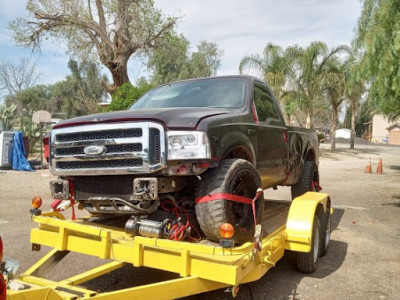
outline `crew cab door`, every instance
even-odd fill
[[[263,188],[268,188],[281,183],[285,180],[287,173],[288,151],[288,145],[287,141],[288,133],[281,113],[273,94],[267,86],[261,82],[256,81],[254,85],[254,96],[253,101],[258,119],[255,126],[257,138],[257,168],[263,184]]]

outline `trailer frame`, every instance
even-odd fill
[[[212,245],[137,236],[133,237],[121,230],[109,226],[91,222],[89,218],[66,220],[60,212],[45,212],[37,216],[32,216],[33,221],[39,226],[31,230],[31,241],[33,250],[39,250],[42,245],[54,248],[30,268],[12,281],[7,292],[7,299],[124,299],[128,297],[134,297],[154,299],[173,299],[232,286],[232,295],[236,296],[240,284],[258,280],[283,257],[285,249],[309,254],[313,247],[313,224],[318,211],[328,214],[332,213],[329,195],[322,193],[308,192],[294,199],[290,205],[286,222],[275,230],[266,234],[260,242],[262,250],[258,250],[254,243],[249,242],[237,247],[223,248],[217,244]],[[143,266],[171,272],[179,274],[181,278],[108,292],[100,293],[78,286],[131,263],[135,267]],[[82,253],[104,259],[109,261],[100,266],[60,281],[54,281],[42,278],[46,273],[70,252]]]

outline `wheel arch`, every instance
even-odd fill
[[[239,146],[232,149],[231,150],[224,158],[225,159],[231,159],[229,158],[235,159],[233,158],[240,159],[244,159],[248,161],[252,164],[255,165],[256,161],[255,163],[254,157],[252,154],[246,147],[242,146]]]
[[[327,211],[330,207],[330,199],[328,195],[323,193],[308,192],[294,199],[290,207],[286,224],[286,232],[285,249],[300,252],[308,252],[311,250],[312,232],[314,219],[317,215],[319,210]]]
[[[230,132],[223,135],[217,148],[216,157],[220,157],[221,159],[238,158],[244,159],[248,161],[256,167],[256,161],[255,156],[256,158],[255,150],[252,142],[243,132],[233,131],[235,132]]]
[[[316,154],[314,149],[313,148],[309,148],[304,157],[305,157],[305,161],[314,161],[317,165],[318,163],[318,162]]]

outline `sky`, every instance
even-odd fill
[[[247,55],[257,54],[261,55],[264,48],[269,42],[279,45],[284,48],[295,44],[305,47],[314,41],[323,41],[331,48],[342,44],[349,45],[354,37],[354,30],[361,12],[361,0],[353,0],[247,0],[155,0],[155,6],[161,9],[164,14],[180,18],[177,27],[177,32],[182,33],[190,41],[192,49],[202,40],[215,43],[224,52],[217,75],[238,74],[238,67],[241,59]],[[63,79],[68,73],[67,65],[69,58],[65,53],[66,47],[64,42],[48,41],[42,45],[40,54],[14,45],[7,27],[9,21],[26,15],[26,0],[0,0],[0,60],[17,62],[21,57],[29,57],[37,63],[37,68],[42,74],[38,82],[44,84],[51,84]],[[131,59],[128,66],[130,79],[133,83],[141,76],[146,76],[147,72],[135,59]],[[249,74],[258,75],[250,70]]]

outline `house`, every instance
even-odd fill
[[[400,120],[395,121],[391,123],[388,119],[381,115],[374,115],[373,118],[372,123],[371,142],[376,143],[384,143],[393,144],[393,143],[396,139],[398,128],[396,125],[400,124]],[[392,136],[392,141],[389,141],[389,129],[393,130],[393,134],[394,138]]]
[[[390,126],[387,128],[388,132],[388,144],[395,145],[400,145],[400,126],[399,124],[395,124],[391,126]]]

